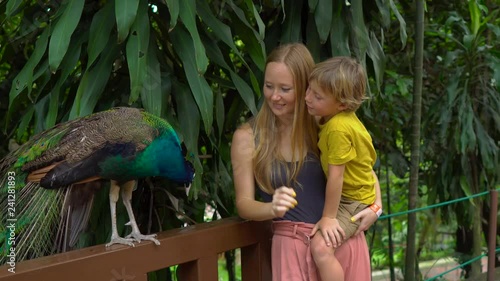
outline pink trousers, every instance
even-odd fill
[[[290,221],[274,221],[273,226],[272,255],[272,267],[273,281],[319,281],[321,280],[316,268],[309,246],[310,240],[309,234],[314,226],[313,224],[292,222]],[[341,264],[344,271],[345,281],[367,281],[371,280],[371,267],[368,249],[364,233],[352,237],[335,250],[335,255]]]

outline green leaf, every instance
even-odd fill
[[[467,178],[464,176],[460,176],[460,186],[462,190],[465,194],[467,197],[471,197],[473,194],[474,196],[474,192],[472,192],[471,188],[467,181]],[[472,198],[468,201],[472,204],[474,204],[474,202],[473,198]]]
[[[318,0],[309,0],[308,3],[309,8],[309,12],[312,13],[314,12],[318,4]]]
[[[376,3],[379,10],[380,19],[384,28],[388,28],[390,24],[391,20],[391,15],[389,7],[384,3],[387,0],[376,0]]]
[[[47,95],[42,98],[34,105],[35,113],[35,119],[34,132],[37,133],[41,132],[45,130],[44,124],[47,123],[45,119],[47,115],[46,113],[47,105],[49,101],[49,95]]]
[[[205,49],[203,44],[201,41],[196,24],[196,5],[195,0],[184,0],[180,2],[180,17],[191,36],[194,44],[194,52],[196,60],[197,70],[198,73],[201,74],[205,73],[208,65],[208,60],[205,54]]]
[[[233,10],[240,21],[234,21],[235,29],[239,31],[239,35],[241,39],[245,44],[248,49],[248,53],[259,69],[263,71],[265,67],[266,52],[265,50],[264,39],[253,27],[249,22],[246,17],[244,12],[237,6],[233,2],[229,2],[230,6]],[[248,32],[244,30],[248,28]],[[240,25],[243,24],[243,26]]]
[[[371,40],[370,45],[369,43],[367,52],[372,61],[375,74],[375,78],[378,91],[380,91],[382,83],[384,76],[386,64],[386,58],[383,49],[382,44],[378,40],[374,32],[370,33]],[[399,78],[397,81],[401,81]]]
[[[463,37],[463,45],[465,49],[469,52],[473,52],[474,50],[474,41],[476,40],[476,36],[473,34],[465,34]]]
[[[80,20],[84,6],[85,0],[71,0],[73,1],[68,1],[61,16],[58,20],[55,26],[50,39],[49,46],[49,61],[50,69],[54,74],[59,66],[63,58],[67,51],[72,35],[76,28]]]
[[[282,28],[281,41],[282,43],[295,42],[301,42],[301,31],[302,9],[303,3],[302,5],[303,0],[296,0],[293,4],[285,5],[284,10],[285,8],[285,16],[284,14],[285,19]]]
[[[46,28],[40,36],[36,42],[36,45],[34,51],[30,57],[27,62],[17,76],[13,79],[13,84],[9,93],[9,107],[11,107],[14,101],[19,94],[28,86],[28,94],[31,93],[33,81],[33,73],[35,68],[38,64],[45,53],[47,46],[48,39],[50,32],[50,28]]]
[[[207,53],[210,59],[221,67],[225,69],[230,73],[231,79],[238,91],[241,97],[250,110],[251,110],[252,114],[257,115],[257,110],[255,102],[255,96],[250,86],[239,76],[234,72],[226,62],[221,51],[214,42],[207,44]]]
[[[251,25],[250,23],[246,17],[245,12],[238,6],[232,1],[228,3],[235,13],[235,15],[239,18],[241,22],[245,24],[245,26],[246,26],[253,31],[256,37],[262,40],[263,38],[253,27],[252,23]]]
[[[234,72],[230,71],[231,80],[232,79],[234,84],[243,100],[250,110],[255,117],[258,114],[255,102],[255,97],[252,90],[244,80]]]
[[[233,35],[232,35],[230,27],[225,24],[217,19],[213,14],[210,9],[208,2],[204,1],[198,1],[197,4],[197,9],[198,15],[207,26],[212,30],[213,30],[212,34],[216,37],[220,39],[234,51],[234,53],[238,55],[242,60],[245,63],[241,54],[241,53],[236,46],[234,42]]]
[[[257,24],[259,32],[259,35],[262,40],[265,38],[265,28],[266,28],[252,0],[245,0],[246,6],[247,4],[248,9],[252,11],[254,18],[254,19]],[[294,3],[294,5],[299,5],[295,3]]]
[[[115,11],[116,19],[118,34],[118,43],[122,42],[127,38],[130,29],[135,20],[139,4],[139,0],[115,0]]]
[[[147,56],[147,65],[145,73],[144,82],[141,93],[141,100],[144,108],[149,112],[160,117],[162,113],[162,108],[164,101],[162,91],[162,81],[160,69],[160,65],[158,59],[154,42],[150,42],[148,51]]]
[[[40,64],[36,72],[35,72],[33,77],[35,82],[36,87],[32,92],[32,94],[28,97],[30,100],[30,102],[35,103],[38,99],[41,93],[44,93],[44,89],[47,85],[51,78],[51,75],[49,69],[48,60],[46,60]]]
[[[27,111],[23,116],[21,120],[20,124],[17,129],[17,133],[16,138],[18,140],[20,140],[26,131],[29,125],[34,113],[34,109],[32,105],[30,105]]]
[[[213,30],[213,35],[221,40],[232,49],[233,53],[237,55],[248,70],[252,83],[255,87],[254,88],[254,93],[260,98],[260,86],[256,79],[255,75],[253,71],[248,64],[238,48],[236,46],[234,42],[230,27],[226,25],[222,22],[217,19],[212,13],[206,1],[198,1],[197,4],[197,10],[198,14],[202,20],[209,28]]]
[[[198,152],[198,143],[200,128],[200,116],[198,111],[192,109],[196,107],[196,103],[191,94],[189,88],[185,85],[175,81],[173,84],[173,95],[176,103],[178,114],[179,116],[183,116],[183,118],[179,118],[179,129],[181,133],[181,136],[185,144],[187,149],[192,152]]]
[[[483,126],[479,120],[475,119],[474,122],[474,126],[477,138],[478,145],[478,149],[480,153],[482,161],[486,170],[487,169],[494,171],[498,171],[498,162],[499,150],[498,146],[493,138],[489,135],[487,130]]]
[[[406,23],[404,19],[400,13],[397,7],[394,2],[394,0],[389,0],[391,10],[394,14],[398,20],[400,25],[399,32],[400,30],[400,39],[402,44],[402,48],[400,49],[404,49],[406,45],[407,39],[406,27]]]
[[[340,10],[334,11],[333,8],[333,3],[334,1],[330,0],[318,0],[318,3],[314,12],[314,16],[321,44],[324,44],[328,38],[332,26],[333,20],[332,15],[336,14],[341,15],[342,4],[335,6]],[[340,0],[335,0],[336,2],[340,2]]]
[[[365,22],[364,23],[363,6],[363,0],[351,0],[351,4],[350,8],[352,20],[350,24],[351,32],[354,36],[357,43],[356,47],[355,52],[360,60],[366,68],[366,54],[370,40]]]
[[[179,118],[179,136],[186,146],[187,150],[187,157],[189,161],[193,162],[195,168],[196,174],[192,184],[189,196],[192,198],[197,198],[198,194],[202,188],[202,179],[203,167],[198,156],[193,159],[189,156],[191,154],[198,155],[198,144],[200,128],[200,117],[199,112],[192,109],[196,108],[196,103],[187,86],[176,81],[173,81],[173,95],[176,102],[176,105],[179,116],[184,116],[184,118]]]
[[[215,97],[215,104],[216,122],[218,130],[217,131],[218,133],[217,140],[221,140],[222,133],[224,132],[225,109],[223,97],[219,87],[218,91],[214,93]],[[219,143],[215,145],[219,146]]]
[[[84,73],[80,82],[73,105],[70,112],[69,120],[75,119],[75,118],[88,115],[92,113],[96,104],[108,81],[114,61],[119,53],[119,47],[115,42],[112,46],[108,45],[106,49],[102,52],[101,56],[94,67]]]
[[[494,24],[487,23],[486,26],[487,24],[488,29],[492,31],[497,37],[500,37],[500,27]]]
[[[115,21],[114,8],[114,1],[110,1],[105,4],[105,6],[98,11],[93,18],[90,28],[90,32],[88,46],[87,48],[88,52],[88,65],[91,66],[95,60],[105,47],[111,37],[111,31],[113,30]]]
[[[178,27],[169,34],[172,41],[172,45],[182,61],[184,70],[193,95],[202,117],[206,133],[210,135],[211,128],[213,121],[213,96],[211,88],[203,76],[200,75],[197,69],[196,59],[194,58],[193,53],[195,52],[192,37],[182,28]]]
[[[316,25],[315,21],[313,17],[308,17],[308,20],[306,28],[307,36],[308,40],[307,41],[307,46],[311,54],[315,61],[315,62],[319,62],[321,59],[321,52],[322,46],[320,42],[319,35],[317,31]]]
[[[127,41],[126,48],[126,53],[130,79],[130,89],[131,91],[129,99],[129,104],[133,103],[138,99],[142,89],[146,71],[148,46],[149,45],[150,27],[148,13],[149,8],[147,0],[141,0],[137,11],[137,15],[134,23],[131,28],[131,33]]]
[[[6,9],[5,13],[6,19],[8,19],[19,12],[18,8],[19,8],[23,1],[21,0],[9,0],[6,6]]]
[[[62,87],[65,82],[67,82],[67,79],[71,72],[73,72],[79,60],[81,52],[82,44],[86,39],[89,33],[85,32],[84,34],[79,34],[76,40],[74,40],[71,42],[66,55],[60,65],[61,73],[59,78],[56,83],[51,89],[49,96],[49,107],[46,114],[44,128],[50,128],[54,126],[58,115],[59,105],[59,99]]]
[[[473,109],[472,109],[470,101],[468,103],[468,99],[465,99],[460,108],[460,116],[459,121],[461,134],[460,135],[460,151],[462,154],[466,154],[470,152],[475,151],[476,147],[476,138],[473,125],[474,117]]]
[[[331,47],[331,56],[350,56],[351,52],[349,46],[349,36],[347,26],[346,26],[342,17],[342,3],[338,2],[339,4],[336,10],[333,14],[331,25],[330,41]],[[315,24],[318,24],[317,20]]]
[[[174,28],[176,26],[179,14],[180,5],[179,0],[166,0],[167,6],[169,10],[170,14],[170,30]],[[204,2],[206,1],[201,1]]]
[[[471,20],[470,23],[470,29],[472,32],[472,34],[477,35],[481,25],[481,13],[479,8],[478,5],[475,0],[469,0],[468,3]]]

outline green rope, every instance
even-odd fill
[[[401,215],[403,215],[411,213],[429,209],[439,207],[458,202],[481,196],[488,194],[491,191],[486,191],[484,192],[483,192],[466,197],[458,198],[460,199],[455,199],[424,207],[414,209],[396,213],[381,216],[379,219],[384,219]],[[496,191],[500,191],[499,187]]]
[[[443,206],[463,201],[488,194],[492,190],[490,190],[479,193],[470,196],[443,202],[436,204],[428,206],[391,214],[381,216],[379,219],[384,219],[388,218],[407,214],[412,213]],[[432,281],[449,273],[455,270],[459,269],[476,261],[487,255],[487,253],[485,253],[453,268],[431,278],[424,281]],[[496,253],[500,252],[500,248],[496,248]],[[500,189],[499,187],[494,191],[499,191]]]
[[[427,281],[432,281],[449,273],[455,270],[462,268],[462,267],[470,264],[482,258],[488,254],[486,253],[485,253],[468,261],[442,273],[433,277],[429,279],[424,280]],[[500,248],[496,248],[496,253],[500,252]]]

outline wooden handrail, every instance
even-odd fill
[[[115,281],[122,280],[147,281],[147,273],[180,264],[180,281],[213,281],[218,280],[218,254],[233,249],[241,248],[242,281],[264,281],[271,280],[270,254],[271,235],[270,222],[244,221],[238,218],[234,217],[161,232],[157,237],[161,244],[157,246],[149,241],[140,243],[133,247],[114,245],[108,248],[103,245],[99,245],[77,250],[36,259],[20,262],[15,265],[15,273],[8,272],[9,265],[0,266],[0,281],[68,281]]]

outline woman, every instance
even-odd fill
[[[296,43],[281,46],[274,50],[267,58],[263,91],[266,100],[256,117],[236,130],[233,137],[231,155],[236,195],[236,206],[241,217],[250,220],[264,220],[273,219],[272,267],[273,279],[290,281],[319,280],[309,247],[310,233],[316,222],[321,218],[325,196],[325,180],[318,157],[317,140],[317,129],[314,118],[308,114],[304,100],[308,77],[314,65],[312,56],[304,45]],[[362,221],[358,231],[362,233],[350,239],[334,252],[340,261],[345,273],[345,280],[371,280],[369,253],[363,233],[378,217],[370,210],[364,210],[355,218]],[[255,200],[255,187],[257,186],[262,201]]]

